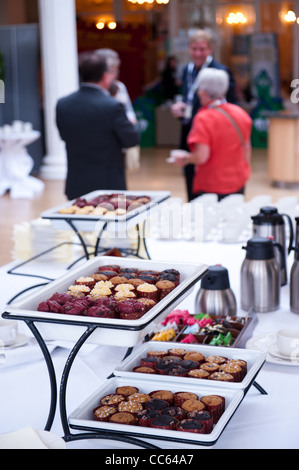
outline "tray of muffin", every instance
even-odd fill
[[[165,383],[183,379],[184,383],[200,385],[201,384],[208,385],[214,388],[223,387],[246,390],[252,382],[265,362],[265,353],[238,348],[228,348],[216,346],[212,346],[188,344],[180,345],[163,342],[147,341],[138,348],[115,369],[114,374],[118,376],[124,376],[128,378],[143,377],[162,379]]]
[[[215,388],[207,386],[202,382],[186,383],[181,379],[167,383],[161,379],[157,380],[140,377],[117,376],[109,379],[74,411],[68,417],[70,427],[74,429],[110,433],[111,437],[121,434],[129,435],[140,439],[155,439],[174,442],[210,446],[216,442],[244,397],[243,391],[229,388]]]
[[[89,343],[132,347],[143,338],[180,302],[189,295],[195,285],[201,278],[207,270],[207,266],[203,264],[179,263],[138,259],[120,258],[105,256],[99,256],[83,263],[47,285],[38,289],[33,293],[27,294],[20,299],[6,306],[5,311],[8,316],[18,319],[33,319],[39,322],[39,330],[45,340],[53,340],[76,341],[79,334],[83,334],[87,327],[92,326],[96,327],[88,339]]]
[[[100,231],[105,223],[109,223],[109,229],[114,230],[121,229],[135,225],[145,219],[150,211],[152,211],[160,204],[168,199],[172,194],[168,191],[128,191],[106,190],[98,190],[81,196],[73,200],[42,212],[40,216],[44,219],[49,219],[54,227],[61,230],[70,229],[70,225],[66,223],[66,219],[76,223],[76,229],[83,231]]]
[[[153,341],[164,341],[185,344],[202,344],[215,346],[236,347],[234,348],[245,347],[247,340],[251,337],[253,330],[258,323],[258,319],[256,313],[251,311],[245,316],[225,316],[202,313],[191,313],[187,310],[175,310],[168,315],[163,320],[150,335],[149,339]]]

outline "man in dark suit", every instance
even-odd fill
[[[230,70],[225,66],[219,63],[213,59],[214,40],[210,32],[203,30],[198,30],[193,33],[189,40],[189,52],[191,60],[186,66],[183,71],[182,82],[182,93],[183,101],[176,103],[172,106],[172,112],[175,117],[180,118],[182,122],[181,137],[179,148],[189,151],[187,143],[187,137],[191,129],[193,118],[201,106],[196,90],[196,79],[200,70],[206,67],[211,67],[219,69],[223,69],[228,72],[230,79],[230,84],[228,92],[226,96],[227,101],[233,103],[237,102],[235,90],[235,83],[234,78]],[[188,201],[192,200],[195,196],[193,195],[192,188],[194,173],[194,165],[187,165],[184,169],[184,173],[186,182]]]
[[[125,149],[137,145],[139,141],[139,135],[137,131],[127,118],[123,105],[110,96],[109,89],[114,76],[109,71],[105,58],[100,57],[95,51],[81,54],[79,58],[79,68],[81,83],[79,90],[59,100],[56,109],[56,121],[61,137],[65,141],[66,145],[68,167],[65,192],[69,199],[74,199],[95,190],[126,190],[125,167]]]

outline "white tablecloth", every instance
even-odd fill
[[[218,449],[299,449],[299,403],[298,399],[299,381],[298,367],[266,362],[256,380],[269,393],[263,396],[253,385],[213,448]],[[0,372],[0,434],[31,426],[37,429],[43,429],[48,415],[50,393],[48,374],[40,352],[40,357],[28,363],[3,368]],[[159,241],[149,240],[148,245],[152,260],[156,259],[197,262],[208,264],[221,264],[228,267],[231,285],[239,304],[239,279],[240,267],[245,254],[241,244],[200,243],[180,241]],[[75,360],[70,376],[67,393],[67,409],[69,414],[101,385],[123,358],[126,349],[119,347],[85,345]],[[254,331],[254,336],[271,333],[285,326],[299,326],[299,316],[289,311],[289,284],[282,288],[280,311],[258,315],[259,322]],[[1,310],[12,296],[27,286],[37,284],[40,280],[6,274],[7,265],[1,268]],[[68,443],[67,448],[137,449],[136,447],[116,441],[86,440]],[[69,351],[68,347],[56,347],[52,355],[59,381]],[[41,266],[43,275],[58,276],[64,272],[64,265],[52,264],[48,262]],[[199,285],[179,307],[194,312],[193,303]],[[176,448],[191,448],[182,444],[153,441],[153,444],[165,449]],[[59,436],[63,435],[58,408],[55,418],[52,432]],[[290,268],[293,261],[293,255],[290,255],[288,262]],[[25,267],[22,272],[28,272],[29,267]],[[27,328],[22,321],[20,327]]]

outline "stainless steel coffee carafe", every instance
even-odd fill
[[[294,250],[294,259],[290,275],[290,307],[291,311],[295,313],[299,313],[299,217],[295,217],[296,225],[295,245]]]
[[[236,299],[234,294],[230,287],[228,270],[222,266],[216,265],[214,266],[210,266],[207,272],[202,279],[201,283],[201,287],[197,294],[195,301],[195,312],[200,312],[207,313],[211,315],[230,316],[236,316]]]
[[[280,304],[280,267],[276,259],[274,252],[274,244],[270,239],[261,237],[253,237],[247,242],[247,246],[241,248],[246,249],[246,256],[242,264],[240,277],[241,289],[241,308],[247,311],[251,309],[259,313],[269,312],[277,310]]]
[[[285,285],[287,282],[287,257],[290,253],[292,249],[294,234],[292,221],[288,214],[279,214],[275,207],[267,206],[260,209],[260,213],[256,216],[252,216],[253,224],[253,236],[272,238],[276,245],[274,249],[275,256],[281,268],[281,285]],[[288,246],[287,248],[285,218],[287,220],[289,228],[289,239]],[[282,248],[283,256],[281,256],[281,251],[279,248],[278,243]]]

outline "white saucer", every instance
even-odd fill
[[[269,333],[250,338],[246,344],[246,349],[250,349],[262,351],[268,353],[266,358],[266,362],[276,364],[288,366],[292,366],[299,367],[299,357],[297,361],[292,359],[288,357],[282,357],[278,352],[276,348],[276,333]],[[274,354],[276,351],[278,354]]]
[[[296,357],[292,358],[291,356],[287,356],[279,352],[279,351],[276,344],[273,344],[269,346],[268,351],[270,354],[280,359],[282,359],[286,361],[290,361],[294,362],[299,363],[299,357]]]
[[[29,342],[30,338],[22,334],[19,334],[12,344],[5,346],[5,349],[12,349],[20,347],[25,345]]]

